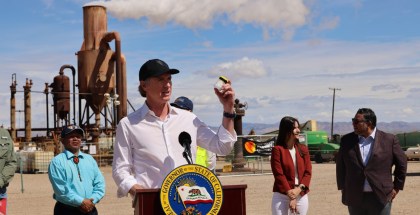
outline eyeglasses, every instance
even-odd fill
[[[357,124],[361,122],[366,122],[366,120],[359,120],[355,118],[352,118],[352,122],[353,124]]]

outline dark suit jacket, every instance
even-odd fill
[[[277,192],[282,193],[286,195],[288,190],[295,188],[295,175],[294,166],[292,158],[288,149],[282,146],[274,146],[272,150],[271,159],[271,167],[275,180],[273,188],[273,192]],[[295,146],[297,168],[298,172],[298,178],[300,183],[305,185],[308,189],[301,193],[302,196],[308,192],[310,184],[312,169],[309,152],[306,145],[300,144],[296,144]]]
[[[360,206],[362,202],[363,188],[365,177],[367,179],[373,191],[384,206],[392,197],[392,189],[403,190],[406,175],[407,165],[407,159],[402,149],[396,136],[376,129],[376,133],[371,155],[367,163],[364,167],[358,143],[359,142],[358,135],[353,132],[342,137],[339,151],[336,160],[336,177],[338,189],[342,191],[342,203],[349,206]],[[392,179],[392,166],[395,165],[394,173],[394,179]]]

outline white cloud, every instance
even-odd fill
[[[208,73],[210,77],[217,77],[221,75],[224,75],[229,78],[233,80],[239,80],[243,78],[253,79],[263,77],[267,75],[267,73],[264,67],[263,62],[257,59],[250,59],[247,57],[243,57],[243,58],[233,62],[227,62],[219,64],[211,69]]]
[[[239,5],[239,8],[233,11],[231,16],[233,21],[236,23],[246,22],[247,23],[254,23],[258,25],[264,26],[275,29],[280,28],[286,28],[290,27],[301,26],[305,24],[306,20],[305,16],[308,15],[309,11],[304,4],[303,1],[271,0],[263,0],[255,1],[249,0],[251,1],[243,1],[244,3]]]
[[[340,17],[336,16],[332,17],[330,17],[324,18],[322,19],[320,24],[316,28],[317,31],[331,30],[335,28],[339,25],[340,19]]]
[[[305,5],[303,0],[296,0],[292,1],[288,0],[237,0],[225,1],[203,0],[198,1],[194,0],[182,0],[178,1],[162,0],[144,0],[140,1],[132,0],[111,0],[109,1],[97,1],[89,3],[88,5],[95,5],[97,4],[106,6],[111,15],[119,19],[139,19],[146,18],[151,24],[164,25],[171,23],[175,23],[191,29],[202,28],[211,28],[214,22],[219,20],[223,23],[227,21],[236,24],[251,24],[266,30],[270,30],[284,32],[285,37],[290,37],[295,28],[302,26],[308,21],[306,17],[311,12]]]
[[[407,108],[403,108],[402,111],[402,112],[406,114],[410,114],[410,115],[415,113],[415,112],[412,108],[408,107]]]
[[[371,87],[372,91],[383,91],[396,92],[400,92],[401,90],[399,86],[394,84],[378,84],[380,85],[375,85]]]

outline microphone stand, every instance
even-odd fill
[[[182,153],[184,158],[186,159],[188,164],[192,164],[192,159],[189,152],[187,152],[189,151],[185,149],[183,153]]]

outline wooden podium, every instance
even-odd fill
[[[229,215],[233,214],[238,215],[246,215],[246,211],[245,190],[247,187],[247,185],[227,185],[223,187],[223,203],[218,215]],[[133,201],[134,215],[165,215],[160,203],[160,189],[136,189],[136,195]]]

